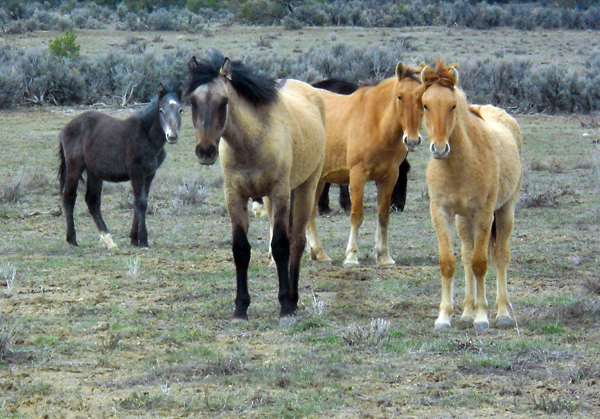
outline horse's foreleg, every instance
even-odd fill
[[[408,174],[410,170],[410,165],[406,157],[399,167],[398,174],[398,178],[395,185],[392,193],[391,202],[391,210],[403,212],[405,207],[407,192]]]
[[[148,247],[148,239],[145,219],[147,208],[147,199],[145,183],[145,177],[140,174],[131,176],[131,180],[134,197],[134,218],[130,235],[132,246]]]
[[[461,240],[461,257],[465,273],[465,295],[463,303],[463,313],[461,317],[461,321],[466,323],[473,324],[475,316],[475,285],[472,264],[474,241],[474,234],[472,220],[461,216],[456,216],[456,222],[457,230]]]
[[[351,226],[351,230],[349,239],[346,250],[346,259],[344,262],[344,268],[350,268],[359,265],[358,256],[358,246],[357,244],[359,231],[364,219],[364,190],[366,182],[366,176],[361,167],[356,166],[351,169],[350,174],[351,214],[350,218]]]
[[[488,302],[487,304],[485,285],[485,278],[488,268],[488,250],[493,219],[493,212],[488,213],[480,213],[475,222],[474,246],[472,264],[472,268],[476,283],[475,316],[474,327],[479,330],[485,329],[489,327],[487,312]]]
[[[103,181],[88,170],[87,173],[87,187],[85,199],[90,213],[93,218],[102,241],[108,249],[113,249],[117,247],[112,238],[101,215],[101,198]]]
[[[393,176],[385,181],[377,182],[378,214],[378,223],[376,233],[376,239],[375,252],[378,266],[385,266],[394,265],[395,261],[389,256],[388,235],[388,230],[390,215],[390,204],[392,191],[396,182],[396,176]]]
[[[316,260],[317,262],[330,263],[331,259],[326,253],[323,246],[318,237],[318,234],[316,226],[317,205],[312,205],[312,209],[306,227],[306,238],[309,244],[311,260]],[[322,196],[321,193],[324,187],[324,182],[319,182],[316,188],[315,197]]]
[[[247,238],[248,222],[243,220],[243,214],[240,214],[240,218],[232,217],[232,249],[234,261],[236,269],[236,290],[235,309],[233,318],[247,320],[247,310],[250,304],[250,297],[248,289],[248,268],[251,256],[251,246]]]
[[[497,297],[496,302],[497,308],[496,325],[501,327],[514,325],[508,310],[510,306],[507,289],[507,271],[511,256],[509,241],[512,232],[514,221],[514,205],[508,205],[495,212],[496,236],[492,240],[490,244],[493,250],[492,256],[497,278]]]
[[[435,321],[435,329],[446,329],[451,327],[451,315],[453,307],[453,277],[455,269],[455,258],[453,254],[453,240],[452,221],[453,215],[446,212],[432,202],[431,201],[430,206],[431,217],[438,240],[439,261],[442,283],[442,293],[438,319]]]

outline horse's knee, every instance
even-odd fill
[[[441,275],[446,278],[452,278],[454,274],[455,270],[455,260],[452,258],[440,258],[439,262],[440,266]]]
[[[484,257],[474,257],[472,261],[472,265],[473,273],[474,273],[476,277],[484,277],[487,272],[488,266],[488,262],[487,257],[483,256]]]
[[[250,261],[251,251],[251,246],[247,238],[245,231],[241,228],[236,228],[233,233],[232,248],[235,266],[248,266]]]
[[[284,260],[285,258],[289,258],[290,252],[290,244],[289,237],[286,231],[279,225],[275,225],[273,232],[273,237],[271,242],[272,254],[275,261]]]

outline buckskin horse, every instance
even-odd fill
[[[272,226],[271,246],[279,281],[280,325],[290,323],[297,309],[300,265],[306,242],[305,229],[313,207],[316,187],[323,167],[325,151],[325,104],[318,90],[305,83],[295,80],[276,81],[256,73],[240,62],[230,60],[215,51],[208,58],[198,61],[193,57],[189,65],[191,79],[188,88],[197,142],[195,152],[200,164],[213,165],[219,155],[224,175],[224,194],[232,225],[232,249],[236,272],[237,285],[234,318],[247,319],[247,311],[250,301],[247,282],[251,250],[247,237],[249,224],[248,203],[249,198],[268,197],[266,201]]]

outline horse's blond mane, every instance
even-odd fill
[[[425,65],[425,69],[429,69],[421,74],[423,86],[423,91],[432,85],[435,84],[452,89],[457,85],[458,78],[454,70],[458,68],[458,64],[454,64],[446,65],[444,59],[435,57],[436,69],[432,70],[429,66]]]

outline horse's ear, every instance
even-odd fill
[[[225,78],[230,81],[232,80],[232,64],[229,58],[225,58],[223,63],[219,72],[219,74]]]
[[[180,82],[178,85],[176,90],[177,92],[178,97],[181,98],[183,97],[183,83]]]
[[[450,76],[455,80],[455,85],[457,84],[459,79],[459,75],[456,67],[454,66],[452,66],[449,71]]]
[[[406,67],[400,62],[398,62],[395,72],[398,79],[401,80],[405,77],[406,71]]]
[[[432,68],[427,65],[426,64],[421,72],[421,79],[424,84],[435,72]]]
[[[161,98],[166,93],[166,89],[164,87],[162,83],[160,83],[158,87],[158,97]]]
[[[195,70],[198,66],[198,63],[195,56],[194,57],[193,55],[188,64],[188,67],[193,70],[194,68]]]

